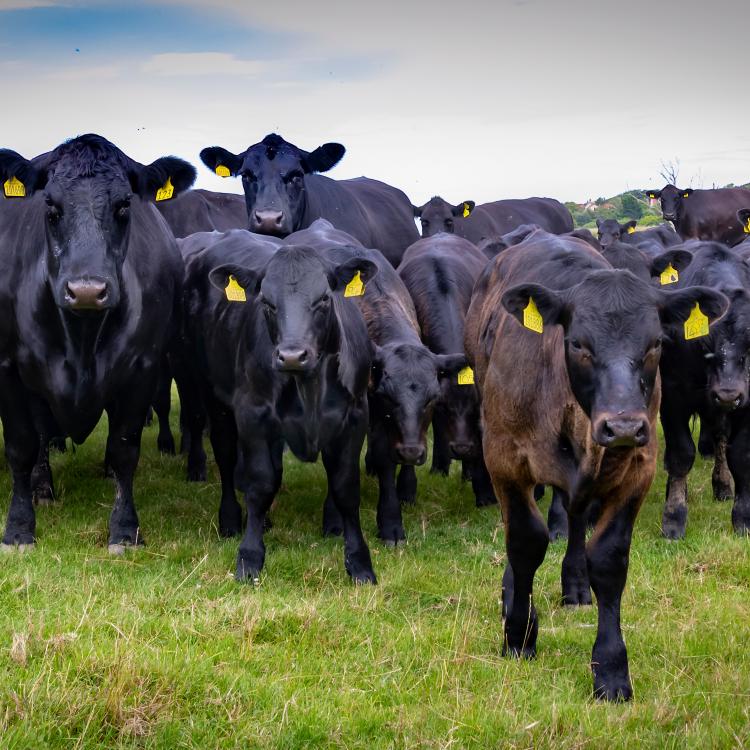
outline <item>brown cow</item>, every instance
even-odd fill
[[[709,322],[722,315],[728,302],[722,294],[700,286],[670,291],[648,285],[628,271],[612,269],[584,240],[546,235],[503,252],[478,279],[466,321],[465,345],[482,397],[483,446],[486,463],[503,513],[508,561],[503,581],[505,620],[504,653],[530,657],[536,653],[537,617],[532,601],[533,577],[548,548],[548,530],[532,496],[535,484],[559,486],[568,497],[569,541],[562,569],[563,602],[571,604],[590,602],[589,582],[597,598],[599,617],[592,661],[595,697],[610,700],[628,700],[632,695],[626,651],[620,628],[620,602],[625,583],[633,523],[656,470],[656,428],[660,396],[658,366],[664,329],[677,336],[697,303]],[[589,543],[585,544],[585,512],[595,498],[601,501],[602,510]]]

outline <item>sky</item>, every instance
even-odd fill
[[[709,187],[750,181],[750,102],[746,53],[749,15],[745,0],[597,0],[477,0],[468,3],[419,0],[273,0],[129,0],[0,0],[0,145],[30,158],[82,133],[99,132],[143,164],[168,153],[183,157],[198,167],[197,187],[241,193],[240,180],[218,178],[201,164],[198,154],[204,146],[221,145],[238,154],[273,131],[307,151],[331,140],[346,145],[347,155],[328,175],[339,179],[364,175],[401,187],[417,205],[438,193],[453,203],[541,195],[579,202],[635,188],[662,187],[661,162],[679,161],[679,187]]]

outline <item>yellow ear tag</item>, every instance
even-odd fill
[[[744,228],[744,232],[748,234],[750,234],[750,218],[748,218],[747,223]]]
[[[215,169],[215,173],[219,176],[223,178],[227,178],[231,175],[230,170],[224,165],[217,165]]]
[[[684,193],[683,196],[683,198],[687,198],[689,197],[689,193]]]
[[[4,193],[6,197],[25,197],[26,193],[24,184],[15,177],[10,177],[4,184]]]
[[[632,234],[636,232],[635,228],[631,226],[632,227],[628,227],[627,232],[628,234]]]
[[[472,367],[467,366],[459,371],[457,375],[457,379],[458,385],[466,386],[467,385],[474,385],[475,382],[474,377],[474,373]]]
[[[709,334],[709,324],[708,317],[701,311],[698,303],[696,303],[688,318],[684,324],[684,329],[685,339],[688,340],[705,336]]]
[[[357,271],[349,283],[345,286],[344,297],[362,296],[365,291],[365,285],[361,279],[360,271]]]
[[[541,334],[543,331],[543,320],[533,299],[530,296],[528,304],[523,311],[523,325],[527,328]]]
[[[661,285],[666,285],[670,284],[675,283],[679,280],[679,275],[677,270],[670,263],[666,268],[660,275],[660,281]]]
[[[174,187],[171,182],[171,177],[169,177],[163,187],[157,190],[155,199],[158,203],[158,201],[168,200],[172,198],[174,193]]]
[[[463,206],[463,218],[465,218],[469,217],[471,212],[468,203],[464,203]]]
[[[230,274],[228,283],[225,289],[225,294],[228,301],[233,302],[246,302],[246,294],[244,288],[240,286],[235,276],[231,275]]]
[[[655,194],[651,193],[650,192],[649,197],[650,199],[654,199],[654,201],[656,197]]]

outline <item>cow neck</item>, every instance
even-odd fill
[[[106,311],[100,315],[81,318],[70,312],[60,310],[61,321],[65,334],[65,347],[66,359],[71,359],[80,367],[87,370],[93,369],[97,350],[106,330],[108,321],[110,317],[110,311]]]

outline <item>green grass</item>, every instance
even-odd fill
[[[687,540],[671,544],[661,538],[659,527],[665,477],[660,471],[636,526],[622,616],[636,698],[630,705],[603,705],[592,700],[589,661],[595,630],[595,608],[562,609],[559,578],[564,542],[551,545],[535,584],[540,623],[538,658],[528,663],[503,659],[499,599],[503,560],[503,534],[497,509],[478,510],[456,467],[447,481],[420,469],[418,504],[404,512],[409,544],[395,553],[378,545],[375,528],[376,482],[364,477],[362,518],[379,581],[378,587],[353,587],[344,572],[341,541],[320,538],[320,509],[326,486],[322,467],[285,458],[285,481],[273,512],[274,528],[267,535],[267,563],[260,587],[236,584],[232,578],[237,542],[219,540],[215,519],[220,485],[212,463],[208,484],[186,484],[183,459],[157,455],[154,427],[146,429],[136,486],[138,510],[148,547],[119,558],[108,556],[105,540],[113,487],[101,474],[105,430],[103,424],[83,447],[52,457],[60,504],[38,510],[36,551],[0,556],[0,748],[366,748],[705,748],[750,746],[750,596],[750,542],[731,533],[730,506],[711,500],[709,464],[700,459],[690,479],[691,505]],[[4,513],[10,491],[7,470],[0,477]]]

